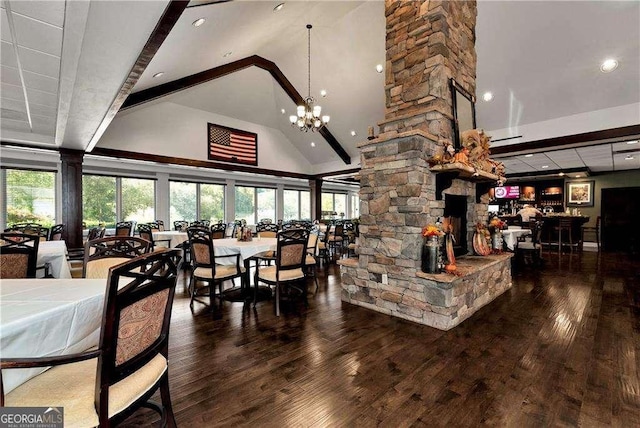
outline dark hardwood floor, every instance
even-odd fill
[[[319,269],[320,289],[315,294],[310,284],[307,308],[300,304],[285,306],[283,316],[275,318],[272,301],[259,303],[256,311],[244,309],[241,303],[224,302],[220,320],[201,310],[205,307],[196,303],[196,315],[191,313],[181,277],[173,314],[170,343],[170,386],[177,423],[182,427],[251,425],[255,427],[314,426],[478,426],[640,426],[640,262],[625,255],[586,253],[580,256],[545,254],[547,264],[541,272],[526,268],[514,274],[513,288],[448,333],[401,320],[340,302],[340,281],[337,268]],[[125,426],[146,426],[158,421],[157,414],[144,409],[126,421]]]

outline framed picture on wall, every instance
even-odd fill
[[[257,134],[250,132],[227,127],[220,125],[208,123],[207,133],[208,143],[208,159],[213,160],[257,166],[258,162],[257,142],[258,138]]]
[[[571,182],[567,182],[566,186],[567,186],[566,192],[567,196],[567,206],[574,207],[578,207],[585,206],[589,207],[594,206],[594,181],[573,181]]]

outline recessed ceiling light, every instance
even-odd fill
[[[273,12],[277,12],[284,8],[285,3],[281,3],[279,4],[278,5],[274,7]]]
[[[164,73],[165,72],[159,72],[155,74],[154,73],[153,78],[161,77]]]
[[[635,157],[631,155],[627,155],[625,158],[625,160],[633,160],[634,158]]]
[[[327,95],[327,91],[324,89],[323,88],[320,92],[320,94],[322,97],[326,97]]]
[[[607,59],[601,64],[600,68],[602,72],[606,73],[614,71],[618,66],[618,61],[614,59]]]
[[[231,54],[232,56],[232,51],[230,51],[226,52],[223,56],[224,58],[225,56],[225,58],[230,56]]]
[[[350,133],[352,137],[353,136],[355,137],[357,134],[358,133],[354,130],[353,129]]]
[[[546,169],[550,167],[547,165],[542,165],[541,167],[542,169]]]
[[[490,92],[485,92],[483,95],[483,100],[486,102],[490,102],[493,98],[493,94]]]
[[[640,140],[635,140],[633,141],[627,141],[626,144],[630,145],[639,143],[640,141]]]
[[[562,176],[566,175],[565,174],[564,172],[561,172],[557,175]]]
[[[194,27],[198,27],[205,23],[206,19],[204,18],[200,18],[192,22],[192,24]]]
[[[582,176],[580,174],[576,174],[575,177],[575,178],[579,178]]]
[[[378,73],[382,73],[384,69],[382,64],[377,64],[375,68]]]
[[[528,158],[533,157],[533,154],[527,154],[524,156]]]
[[[287,111],[283,108],[282,110],[281,108],[281,114],[283,114],[283,116],[286,112]]]
[[[315,142],[312,142],[310,143],[311,147],[316,147],[316,146]]]

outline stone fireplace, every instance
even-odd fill
[[[384,121],[379,124],[381,133],[377,138],[359,144],[361,156],[360,186],[360,242],[358,258],[340,261],[342,277],[342,300],[395,316],[442,329],[451,329],[511,286],[510,255],[481,257],[464,256],[458,263],[458,275],[442,274],[426,274],[421,271],[422,228],[449,214],[457,218],[460,253],[472,252],[472,238],[476,222],[486,223],[488,219],[488,189],[475,174],[457,170],[439,170],[429,167],[428,159],[443,147],[439,141],[446,135],[451,136],[452,98],[447,81],[453,77],[471,93],[475,93],[475,1],[458,2],[435,0],[402,1],[386,0],[387,32],[386,99],[387,108]]]

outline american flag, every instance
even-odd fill
[[[209,150],[209,159],[253,165],[257,165],[257,134],[249,132],[238,130],[209,123],[208,126]]]

